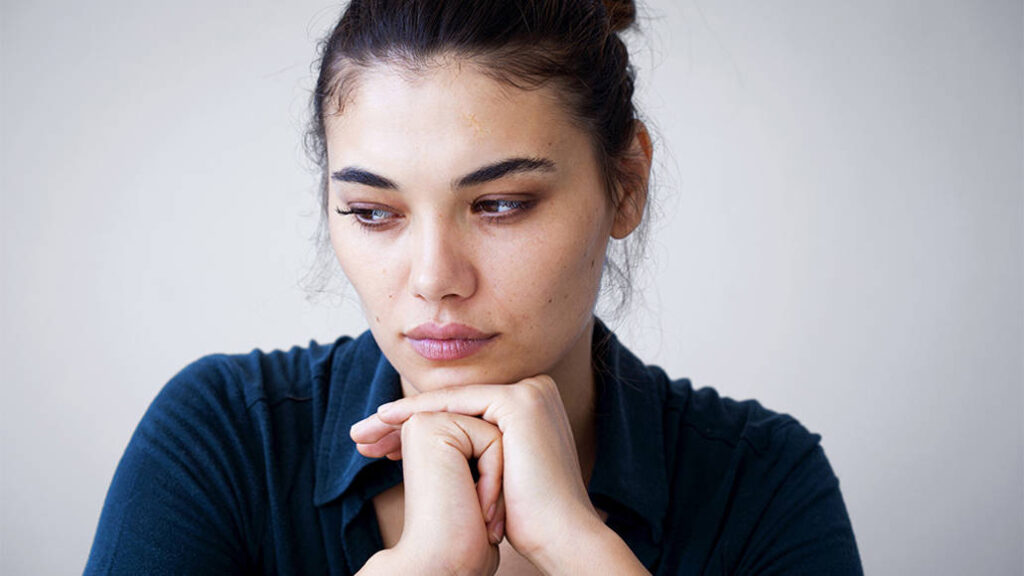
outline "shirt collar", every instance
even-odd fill
[[[339,347],[332,356],[329,375],[323,377],[327,381],[326,410],[315,457],[316,465],[314,505],[321,506],[336,499],[349,489],[362,471],[376,463],[384,462],[394,465],[395,463],[385,460],[368,458],[358,453],[348,433],[352,425],[375,412],[380,405],[400,398],[402,394],[399,375],[383,355],[369,330],[346,346]]]
[[[593,337],[595,371],[597,387],[596,410],[597,455],[588,490],[598,505],[614,516],[626,511],[650,526],[653,540],[660,540],[662,518],[668,505],[668,492],[662,416],[665,388],[650,369],[621,344],[600,320],[596,320]],[[315,505],[321,506],[336,499],[351,487],[362,471],[380,460],[361,456],[349,436],[350,426],[377,411],[378,405],[401,398],[400,378],[368,331],[348,345],[337,349],[331,361],[324,424],[320,432],[316,456]]]
[[[648,367],[619,342],[601,321],[596,320],[593,339],[595,378],[597,387],[596,410],[597,455],[588,490],[594,502],[612,516],[619,512],[634,516],[624,521],[635,523],[638,519],[650,527],[650,537],[656,542],[661,540],[662,521],[667,509],[669,497],[663,424],[663,408],[667,391],[661,369]]]

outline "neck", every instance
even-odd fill
[[[594,321],[593,316],[585,327],[578,340],[568,354],[551,371],[550,375],[557,383],[562,401],[571,426],[584,482],[588,482],[594,465],[596,450],[595,404],[596,400],[596,381],[593,368],[592,347]]]

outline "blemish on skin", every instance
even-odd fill
[[[375,321],[379,324],[381,321],[379,316],[375,316]]]
[[[467,112],[463,115],[466,120],[467,125],[473,128],[475,136],[490,135],[491,130],[482,124],[474,113],[470,112]]]
[[[393,299],[393,294],[388,294],[388,296],[387,296],[389,300],[392,299]]]
[[[592,269],[594,268],[596,263],[596,259],[592,259],[590,264],[590,268]]]
[[[549,304],[553,303],[553,298],[549,298],[547,301],[548,305]]]

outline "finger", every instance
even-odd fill
[[[478,474],[476,485],[478,499],[485,523],[489,522],[496,514],[502,486],[503,472],[503,458],[501,436],[494,426],[478,418],[455,414],[447,414],[453,424],[461,430],[469,439],[472,445],[472,452],[463,452],[467,459],[475,457]]]
[[[499,435],[489,448],[485,449],[478,458],[477,465],[479,476],[477,483],[477,492],[485,522],[491,522],[497,514],[503,479],[503,446]]]
[[[374,443],[357,443],[356,446],[360,454],[370,458],[380,458],[400,451],[401,445],[401,432],[399,428],[395,428]]]
[[[388,434],[398,429],[400,423],[393,424],[385,423],[375,414],[374,414],[354,424],[350,429],[350,437],[358,444],[373,444]]]
[[[443,412],[480,417],[494,424],[497,419],[493,413],[495,408],[503,404],[508,394],[509,385],[465,385],[424,392],[380,406],[375,416],[381,424],[394,425],[401,424],[413,414],[424,412]]]
[[[500,544],[504,537],[506,513],[504,497],[503,493],[499,495],[495,515],[489,522],[487,526],[489,541],[494,545]]]
[[[418,413],[402,427],[402,453],[405,463],[407,506],[435,500],[436,496],[458,488],[451,482],[464,483],[468,491],[475,491],[474,500],[479,509],[481,528],[486,522],[484,516],[497,500],[501,490],[502,473],[501,435],[496,427],[478,418],[446,413]],[[475,488],[469,471],[468,460],[476,458],[479,475]],[[449,470],[441,475],[425,472],[429,470],[440,472],[443,468]]]
[[[404,523],[399,545],[411,551],[429,551],[450,566],[460,565],[468,558],[487,558],[489,574],[497,569],[498,549],[491,545],[469,461],[475,458],[480,470],[479,480],[486,484],[494,472],[490,452],[501,444],[501,435],[497,428],[477,418],[445,413],[418,413],[409,418],[401,428],[404,484]]]

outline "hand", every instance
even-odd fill
[[[572,554],[575,539],[588,529],[595,532],[607,530],[591,504],[584,485],[570,425],[554,381],[548,376],[536,376],[511,385],[471,385],[426,392],[382,406],[377,413],[353,427],[352,436],[363,454],[405,459],[408,466],[412,447],[406,442],[414,437],[405,430],[421,414],[444,412],[453,415],[462,415],[478,422],[486,421],[500,430],[504,459],[503,494],[505,506],[505,533],[516,550],[542,569],[550,560]],[[415,500],[407,489],[406,506]],[[428,492],[422,495],[429,500],[432,495]]]
[[[415,567],[415,572],[455,574],[493,574],[498,566],[498,544],[502,538],[504,510],[499,501],[503,465],[501,435],[496,427],[480,419],[456,414],[421,412],[407,417],[399,430],[391,428],[383,443],[376,446],[361,446],[359,450],[369,457],[379,457],[381,447],[400,443],[402,448],[405,498],[403,532],[396,546],[387,552],[392,558],[391,566]],[[475,488],[468,461],[476,458],[479,478]],[[359,437],[360,428],[358,424],[352,430],[353,437]]]

